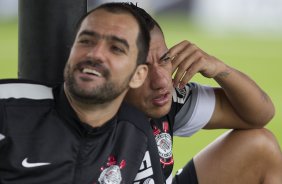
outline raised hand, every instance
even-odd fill
[[[213,78],[226,69],[225,64],[216,58],[206,53],[194,44],[186,40],[185,40],[172,47],[169,51],[169,55],[172,60],[173,72],[177,71],[176,72],[174,78],[174,87],[182,87],[191,80],[192,77],[197,73],[201,73],[205,77],[209,78]]]

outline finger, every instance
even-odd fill
[[[197,50],[196,51],[194,47],[190,47],[185,50],[186,54],[185,54],[182,56],[186,58],[180,58],[180,57],[175,60],[180,60],[175,62],[181,63],[177,66],[177,72],[175,72],[176,78],[175,82],[178,83],[180,79],[184,74],[190,67],[190,65],[194,62],[198,60],[199,56]],[[182,62],[179,62],[180,61]]]
[[[185,40],[175,45],[169,49],[169,52],[170,56],[174,56],[178,54],[180,52],[186,47],[191,44],[189,41]]]
[[[186,71],[188,67],[185,67],[179,66],[175,72],[174,73],[174,81],[173,79],[174,83],[174,87],[177,87],[178,84],[181,79],[186,72]]]
[[[186,57],[186,61],[181,63],[178,68],[177,72],[175,74],[174,86],[178,86],[180,83],[184,83],[185,84],[189,82],[189,81],[198,71],[193,72],[193,73],[187,71],[190,71],[192,66],[196,63],[200,62],[202,54],[198,52],[197,53],[197,49],[194,53],[187,58]],[[184,77],[188,75],[190,77]],[[185,79],[183,82],[183,78],[185,78]],[[199,70],[201,69],[200,67]],[[190,76],[191,75],[193,76]]]
[[[196,58],[192,56],[194,55],[192,54],[183,59],[181,59],[182,61],[178,66],[175,72],[174,73],[174,84],[176,87],[183,76],[190,67],[190,65],[194,62]]]
[[[185,41],[180,42],[179,44],[177,44],[171,48],[169,49],[168,53],[172,60],[173,67],[174,71],[175,69],[178,65],[178,64],[180,64],[175,62],[180,60],[175,60],[180,56],[177,56],[181,54],[179,53],[186,53],[183,51],[189,47],[190,43],[191,42]]]
[[[182,77],[178,85],[180,86],[184,86],[185,85],[190,81],[191,81],[192,78],[201,70],[203,66],[203,62],[202,62],[199,60],[198,62],[194,62]]]
[[[184,66],[187,61],[186,58],[188,58],[198,49],[193,45],[188,45],[184,48],[183,48],[181,52],[179,52],[174,58],[173,56],[172,65],[173,72],[175,71],[177,67],[182,66]],[[189,67],[189,63],[188,65],[185,66]]]

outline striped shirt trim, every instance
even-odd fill
[[[16,98],[16,99],[23,98],[39,100],[42,99],[54,99],[53,93],[52,92],[52,88],[42,85],[36,84],[32,84],[20,83],[22,84],[16,83],[12,83],[8,84],[1,84],[0,87],[0,97],[1,99]]]

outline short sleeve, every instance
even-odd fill
[[[190,92],[189,93],[189,98],[186,99],[184,104],[180,110],[176,115],[175,120],[173,131],[175,136],[190,136],[192,135],[201,129],[208,123],[211,118],[214,111],[215,105],[215,96],[213,88],[208,86],[200,85],[196,83],[190,83],[192,84],[186,86],[186,88],[190,88],[185,90]]]

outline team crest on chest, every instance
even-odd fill
[[[172,155],[171,136],[167,133],[162,133],[155,136],[155,137],[158,148],[159,154],[161,157],[166,159],[171,157]]]
[[[117,162],[114,156],[111,156],[108,158],[107,167],[101,167],[101,169],[102,173],[100,175],[99,180],[98,178],[99,184],[120,184],[122,180],[121,169],[123,169],[125,166],[126,165],[125,160],[122,160],[120,164],[118,165],[117,166]]]
[[[162,123],[163,127],[163,131],[162,131],[158,128],[155,126],[153,127],[154,131],[155,138],[157,145],[160,158],[160,161],[163,165],[164,168],[166,165],[170,165],[173,164],[172,145],[172,139],[169,133],[168,134],[169,128],[168,121],[167,123],[166,121]]]

